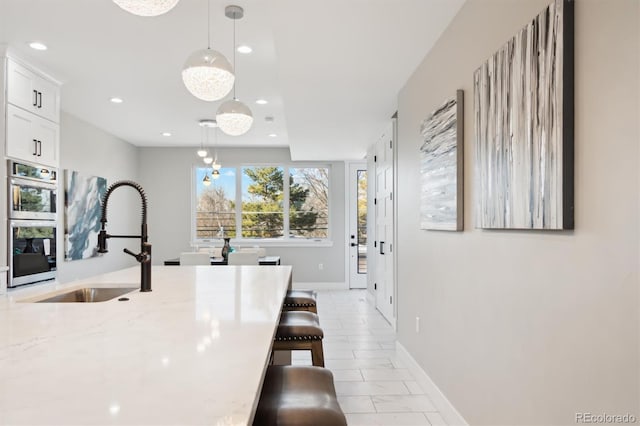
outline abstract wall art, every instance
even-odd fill
[[[420,210],[420,229],[433,230],[462,231],[463,227],[463,96],[463,90],[457,90],[455,98],[448,100],[425,119],[422,123],[420,131],[423,141],[420,150],[420,169],[421,179]]]
[[[89,258],[97,256],[97,238],[101,223],[101,201],[106,192],[107,182],[103,177],[85,176],[75,171],[65,170],[65,260],[69,261]]]
[[[574,103],[573,98],[573,0],[556,0],[477,69],[474,74],[475,156],[475,179],[476,227],[494,229],[532,229],[551,230],[574,229],[573,155],[574,151],[573,130]]]

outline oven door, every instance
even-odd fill
[[[28,179],[13,177],[10,179],[9,190],[10,197],[9,202],[9,216],[13,219],[37,219],[56,220],[56,202],[57,188],[55,184]]]
[[[12,262],[8,286],[13,287],[25,284],[54,279],[56,275],[56,221],[11,220],[10,224],[9,251]]]

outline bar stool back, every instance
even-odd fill
[[[273,350],[310,350],[312,357],[312,365],[317,366],[324,367],[324,359],[322,341],[324,335],[322,329],[319,324],[319,319],[316,313],[301,311],[283,311],[280,318],[280,322],[277,329],[275,339],[273,343]]]

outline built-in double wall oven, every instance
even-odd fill
[[[8,253],[11,271],[8,282],[8,287],[15,287],[26,284],[55,279],[56,273],[57,213],[56,209],[57,201],[57,170],[27,163],[9,160],[8,167],[10,172],[8,193],[9,217]]]

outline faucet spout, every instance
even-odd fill
[[[141,241],[141,249],[140,253],[136,254],[125,248],[124,252],[133,256],[141,265],[141,292],[151,292],[151,245],[148,241],[147,223],[147,201],[145,193],[143,189],[138,183],[131,181],[118,181],[109,187],[103,199],[101,211],[101,230],[98,236],[98,253],[107,253],[107,239],[112,238],[139,238]],[[135,235],[111,235],[106,232],[107,214],[108,201],[113,191],[122,186],[130,186],[137,190],[141,198],[142,204],[142,217],[141,232],[139,236]]]

